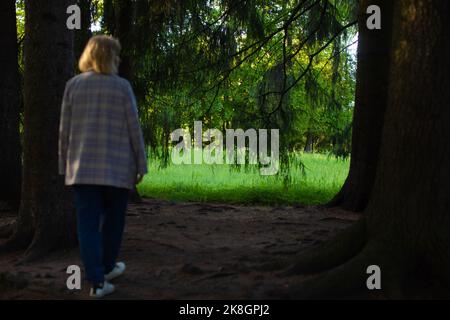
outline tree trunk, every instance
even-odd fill
[[[88,41],[92,37],[91,26],[91,10],[92,0],[78,0],[77,3],[81,10],[81,30],[76,30],[74,36],[74,43],[75,63],[78,61]]]
[[[115,13],[113,0],[103,0],[103,15],[102,28],[106,34],[114,35],[115,33]]]
[[[368,231],[372,239],[381,248],[385,245],[393,246],[394,253],[403,256],[404,268],[418,268],[410,271],[419,271],[425,275],[444,282],[450,288],[450,110],[450,29],[447,24],[450,19],[450,2],[446,0],[427,1],[423,0],[400,1],[395,12],[397,18],[394,25],[394,42],[389,106],[386,113],[377,177],[367,210],[368,220]]]
[[[66,8],[73,3],[68,0],[25,1],[26,20],[25,27],[26,38],[25,43],[25,67],[24,100],[25,104],[24,125],[24,149],[23,194],[19,214],[17,229],[9,243],[15,248],[29,245],[27,255],[31,260],[53,249],[70,247],[76,243],[75,220],[71,194],[68,189],[64,187],[63,177],[58,175],[58,137],[60,109],[65,83],[73,74],[73,35],[66,27]]]
[[[114,36],[120,40],[122,46],[121,59],[119,70],[119,75],[132,83],[134,77],[133,58],[133,53],[135,45],[136,45],[133,40],[133,30],[134,8],[132,0],[118,0],[114,2],[115,21],[114,26]],[[129,201],[134,203],[139,202],[142,200],[135,186],[130,192]]]
[[[367,204],[374,181],[379,154],[383,124],[386,106],[388,102],[388,82],[390,67],[390,50],[392,34],[391,29],[393,0],[379,0],[373,1],[361,0],[359,6],[359,36],[357,60],[356,91],[354,117],[353,121],[351,161],[349,174],[341,190],[329,204],[329,206],[338,206],[351,211],[363,211]],[[377,5],[381,8],[382,16],[382,30],[369,30],[366,26],[367,17],[366,10],[369,5]]]
[[[20,83],[18,65],[18,51],[16,21],[15,0],[5,0],[0,2],[0,39],[2,39],[2,48],[0,51],[0,73],[2,77],[0,84],[0,140],[2,144],[0,160],[0,200],[8,203],[14,210],[18,210],[20,202],[21,186],[22,175],[21,168],[21,149],[19,129],[20,99]]]
[[[122,47],[120,68],[119,69],[119,74],[123,77],[131,82],[133,81],[133,76],[134,72],[133,67],[133,61],[132,57],[135,44],[133,40],[133,26],[134,8],[132,0],[115,0],[115,14],[116,20],[115,25],[116,27],[114,36],[120,40]]]
[[[450,29],[447,24],[450,18],[450,2],[446,0],[403,0],[395,3],[392,60],[388,103],[383,132],[377,174],[371,196],[363,218],[353,229],[340,235],[340,240],[314,250],[315,254],[308,254],[302,257],[297,265],[297,272],[308,272],[331,269],[290,291],[290,297],[306,297],[341,296],[345,292],[359,289],[366,290],[366,268],[370,265],[379,265],[382,273],[382,288],[386,297],[399,298],[448,298],[450,294],[450,158],[450,47]],[[332,261],[325,255],[327,250],[334,253]],[[344,243],[353,244],[352,253],[349,246],[343,246]],[[338,251],[342,256],[337,259]],[[362,243],[359,247],[353,243]]]
[[[313,135],[309,132],[307,132],[307,136],[306,143],[304,148],[304,152],[307,153],[312,153],[314,150],[314,140]]]

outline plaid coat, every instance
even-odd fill
[[[137,173],[143,174],[147,173],[147,162],[141,129],[139,124],[137,108],[134,94],[128,81],[116,75],[105,75],[92,72],[86,72],[74,77],[67,82],[62,103],[59,133],[59,173],[65,176],[65,185],[82,184],[105,185],[130,189],[134,186]]]

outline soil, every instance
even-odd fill
[[[107,299],[240,299],[257,298],[277,299],[263,290],[265,285],[278,286],[295,285],[302,277],[280,277],[279,272],[293,262],[297,254],[306,248],[316,245],[326,240],[358,219],[359,215],[341,210],[316,207],[267,207],[204,203],[182,203],[145,198],[141,203],[129,204],[123,244],[119,260],[127,263],[126,273],[114,281],[117,291]],[[33,263],[18,264],[24,253],[18,252],[0,256],[0,299],[88,299],[89,284],[83,281],[81,290],[69,291],[66,286],[68,265],[81,265],[77,248],[65,251],[54,252]],[[3,212],[0,219],[0,225],[10,223],[15,217]]]

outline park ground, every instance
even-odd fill
[[[265,292],[267,286],[291,286],[301,281],[301,277],[282,278],[278,276],[279,271],[290,263],[298,253],[306,248],[323,242],[358,219],[358,215],[337,209],[329,209],[313,206],[292,206],[286,207],[248,206],[194,202],[178,202],[145,198],[141,203],[128,205],[127,222],[120,259],[126,262],[128,267],[125,275],[115,281],[118,291],[107,299],[213,299],[278,298]],[[69,291],[66,286],[66,268],[70,265],[81,265],[78,250],[74,249],[66,251],[54,252],[33,263],[17,264],[23,254],[19,252],[0,257],[0,299],[88,299],[88,284],[84,281],[81,291]],[[6,223],[13,218],[6,216],[0,222]]]

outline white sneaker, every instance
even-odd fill
[[[126,266],[124,262],[117,262],[116,265],[113,270],[104,276],[105,280],[107,280],[109,281],[118,277],[123,274],[126,268]]]
[[[91,288],[90,293],[90,297],[97,298],[103,298],[103,297],[112,293],[115,291],[115,286],[112,284],[104,280],[103,287],[97,288]]]

